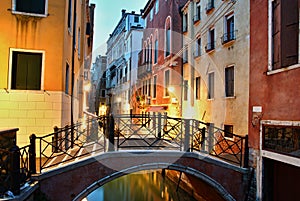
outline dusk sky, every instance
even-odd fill
[[[94,57],[100,54],[105,56],[106,48],[106,42],[108,39],[109,35],[114,29],[121,17],[121,10],[125,8],[127,12],[136,11],[136,13],[140,13],[140,9],[144,8],[148,0],[90,0],[90,3],[96,3],[95,14],[95,26],[94,39],[93,50],[94,48],[93,57]]]

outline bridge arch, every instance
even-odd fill
[[[231,201],[235,200],[225,188],[220,184],[210,177],[199,171],[195,169],[181,165],[177,164],[167,163],[147,163],[149,164],[144,164],[137,166],[127,168],[118,172],[112,173],[112,174],[100,179],[92,184],[87,188],[76,196],[73,200],[74,201],[80,201],[91,193],[98,188],[111,181],[115,179],[119,178],[128,174],[134,173],[147,170],[154,170],[165,169],[172,170],[185,173],[193,176],[197,178],[198,179],[200,179],[215,190],[215,192],[225,200],[227,201]]]
[[[39,182],[40,189],[45,195],[50,197],[54,200],[79,200],[85,197],[95,189],[112,180],[122,176],[128,174],[144,170],[150,170],[165,169],[183,172],[187,175],[191,175],[191,178],[198,178],[201,182],[209,185],[225,200],[244,200],[247,187],[244,183],[248,176],[248,169],[240,168],[236,166],[229,164],[205,154],[191,152],[169,151],[160,150],[156,151],[128,151],[108,152],[97,155],[91,158],[78,161],[56,169],[47,171],[40,175],[36,178]],[[192,182],[197,182],[192,179]]]

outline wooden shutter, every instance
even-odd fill
[[[21,54],[17,54],[17,61],[15,72],[15,84],[14,89],[26,90],[27,88],[27,73],[28,75],[27,68],[28,70],[27,65],[28,67],[27,55]]]
[[[27,89],[30,90],[40,90],[41,78],[41,74],[42,58],[42,54],[28,54],[27,57],[27,64],[28,62],[27,69],[28,67],[27,73],[28,71],[27,78]]]
[[[299,19],[299,12],[298,1],[296,0],[281,0],[281,47],[282,63],[282,67],[284,67],[298,63],[298,49],[299,23],[298,25]]]
[[[281,17],[280,13],[280,9],[281,3],[280,5],[280,0],[274,0],[272,4],[273,15],[272,24],[273,25],[272,28],[273,28],[272,33],[273,39],[272,37],[273,43],[273,68],[276,69],[280,68],[281,66],[281,59],[280,36],[281,32],[280,25]]]

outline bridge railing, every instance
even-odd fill
[[[206,153],[242,167],[248,167],[248,139],[247,135],[243,136],[237,135],[215,127],[211,124],[192,119],[175,118],[160,114],[148,114],[126,115],[114,115],[114,134],[117,141],[116,146],[117,150],[122,149],[157,149],[187,151],[196,151]],[[229,134],[230,138],[224,136],[228,136]]]
[[[53,133],[44,136],[38,137],[33,134],[31,137],[31,144],[35,144],[38,151],[37,157],[39,172],[41,172],[46,169],[63,164],[68,162],[75,161],[86,156],[105,151],[106,149],[105,126],[99,124],[99,122],[104,122],[106,121],[101,119],[107,117],[93,117],[87,116],[86,119],[73,125],[68,125],[62,128],[55,127]]]

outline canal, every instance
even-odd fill
[[[173,182],[166,177],[162,176],[161,172],[157,171],[147,172],[143,171],[143,172],[136,173],[127,175],[114,180],[100,187],[93,192],[84,199],[83,201],[122,201],[197,201],[195,199],[179,187],[177,191],[177,184]],[[203,198],[201,201],[205,201]]]

